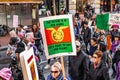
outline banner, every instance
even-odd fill
[[[109,14],[109,24],[113,25],[114,24],[120,24],[120,14]]]
[[[75,44],[74,31],[73,26],[72,15],[60,15],[58,16],[53,16],[42,18],[39,19],[40,23],[42,27],[41,28],[41,32],[43,37],[44,45],[46,56],[48,58],[50,58],[58,56],[72,55],[76,55],[76,49]]]
[[[28,49],[30,50],[25,50],[24,52],[20,53],[20,61],[22,69],[22,73],[23,73],[24,80],[39,80],[38,74],[37,67],[34,54],[33,48]]]

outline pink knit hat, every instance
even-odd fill
[[[118,24],[114,24],[113,23],[112,28],[119,28],[119,25]]]
[[[12,75],[12,73],[10,69],[8,68],[4,68],[0,70],[0,77],[6,80],[10,80]]]
[[[20,38],[24,38],[24,33],[23,32],[19,32],[18,35]]]

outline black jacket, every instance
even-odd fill
[[[40,40],[42,40],[42,36],[40,31],[38,30],[34,33],[34,37],[38,39],[35,40],[35,44],[40,44]]]
[[[81,34],[82,32],[83,38],[85,43],[89,43],[90,41],[91,36],[91,32],[90,28],[87,27],[85,30],[83,27]]]
[[[110,80],[109,75],[108,69],[109,69],[107,65],[105,65],[107,64],[103,62],[105,61],[101,61],[97,66],[97,68],[95,70],[94,67],[93,63],[90,64],[90,79],[88,80]]]
[[[88,79],[89,67],[89,59],[87,55],[82,51],[79,51],[77,54],[77,56],[70,56],[69,59],[69,73],[72,79],[75,80],[90,80]]]

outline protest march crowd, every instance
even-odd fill
[[[90,14],[84,14],[84,17],[80,17],[79,11],[78,13],[77,10],[75,14],[73,17],[73,23],[75,38],[76,51],[77,55],[75,56],[68,56],[69,65],[68,69],[68,73],[66,77],[63,76],[62,72],[62,68],[61,63],[56,60],[55,61],[53,65],[51,65],[50,69],[50,73],[47,77],[47,80],[111,80],[111,78],[115,78],[116,80],[120,80],[120,61],[119,63],[120,57],[120,37],[119,24],[114,24],[109,25],[107,21],[107,23],[106,24],[105,20],[101,19],[101,15],[103,19],[107,17],[102,15],[106,15],[106,13],[101,13],[101,14],[97,16],[94,12]],[[11,62],[9,66],[9,69],[5,68],[4,67],[1,71],[0,69],[0,79],[3,80],[23,80],[23,76],[21,67],[20,60],[19,56],[21,52],[32,47],[33,47],[35,58],[37,64],[37,68],[39,77],[39,80],[45,80],[44,74],[43,73],[43,69],[41,69],[39,64],[41,61],[40,56],[41,58],[41,55],[45,54],[44,50],[42,34],[40,31],[40,29],[42,26],[41,27],[39,21],[37,24],[33,24],[31,28],[27,26],[19,25],[18,26],[16,32],[12,30],[10,33],[11,37],[10,41],[8,45],[8,49],[6,53],[11,58]],[[109,70],[111,67],[113,71],[112,75],[109,74]],[[47,68],[50,66],[50,60],[49,58]],[[101,26],[102,24],[102,28]]]

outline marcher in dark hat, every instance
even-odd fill
[[[120,34],[115,34],[114,38],[115,37],[116,37],[120,38]]]

